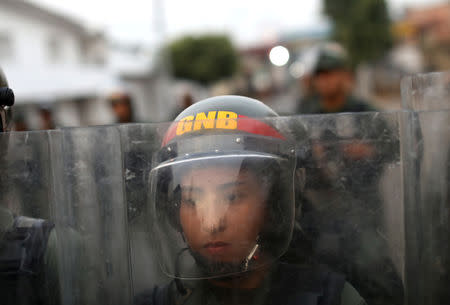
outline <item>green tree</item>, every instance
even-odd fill
[[[348,50],[353,66],[363,62],[369,62],[380,58],[392,46],[392,39],[390,29],[390,20],[385,0],[324,0],[324,13],[332,20],[334,27],[333,38],[344,46]]]
[[[203,84],[209,84],[215,81],[231,76],[236,72],[238,60],[237,52],[227,35],[209,35],[195,36],[186,36],[169,43],[168,50],[172,67],[175,77],[191,79],[199,82]]]

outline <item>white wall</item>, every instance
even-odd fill
[[[45,20],[34,17],[27,12],[14,9],[0,2],[0,33],[8,34],[12,42],[12,58],[0,58],[0,62],[16,95],[16,105],[22,104],[31,109],[37,108],[35,104],[49,104],[54,112],[55,122],[60,126],[80,126],[106,124],[114,122],[110,107],[103,98],[120,82],[125,88],[130,87],[130,93],[136,96],[136,118],[140,121],[160,121],[166,119],[170,99],[161,97],[169,90],[167,85],[160,84],[162,80],[153,80],[150,76],[152,70],[151,55],[146,53],[139,57],[134,54],[121,66],[116,67],[113,65],[124,61],[115,61],[109,51],[107,42],[101,34],[93,35],[82,30],[81,25],[79,33],[77,28],[65,26],[63,20],[60,25],[51,24]],[[60,46],[60,56],[52,59],[50,41],[54,38]],[[132,77],[132,80],[120,80],[120,75],[125,72],[129,75],[138,75],[143,77]]]
[[[37,103],[62,100],[87,96],[96,94],[114,78],[105,66],[100,65],[90,60],[89,56],[101,56],[101,52],[93,52],[96,50],[90,50],[91,44],[98,47],[105,43],[101,35],[94,36],[80,28],[75,28],[72,24],[61,21],[51,23],[35,17],[25,11],[18,11],[0,2],[0,33],[6,33],[10,36],[13,50],[10,58],[0,58],[0,63],[8,77],[11,86],[15,90],[17,103]],[[56,55],[52,52],[51,41],[56,44],[58,51]]]
[[[94,36],[86,40],[88,33],[66,27],[63,23],[57,25],[32,16],[29,12],[12,9],[7,5],[0,2],[0,35],[9,37],[12,49],[11,56],[0,58],[0,64],[8,78],[10,86],[14,89],[16,96],[16,104],[25,104],[23,109],[28,112],[27,116],[29,128],[36,129],[40,127],[37,107],[30,104],[48,104],[52,110],[55,122],[58,126],[74,126],[111,123],[113,120],[109,111],[109,106],[94,96],[114,78],[103,65],[99,64],[100,59],[90,60],[89,56],[98,57],[107,53],[99,47],[105,46],[104,38],[98,34],[98,42]],[[52,56],[51,43],[53,39],[59,47],[58,57]],[[85,96],[93,96],[89,101],[80,102]]]
[[[25,68],[29,70],[47,68],[50,66],[62,68],[73,65],[79,65],[82,59],[81,48],[81,43],[78,37],[61,27],[53,26],[47,23],[43,20],[39,20],[35,18],[28,17],[6,7],[0,7],[0,32],[10,33],[12,40],[14,53],[12,59],[2,59],[2,65],[6,68]],[[49,55],[49,40],[53,38],[60,39],[61,49],[61,58],[56,62],[51,59]]]

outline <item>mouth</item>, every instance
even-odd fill
[[[205,244],[203,248],[209,253],[213,255],[216,255],[224,253],[226,249],[230,246],[230,244],[225,242],[219,241],[215,242],[210,242],[206,244]]]

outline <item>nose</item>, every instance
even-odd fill
[[[202,227],[203,231],[204,231],[211,234],[218,234],[216,233],[224,232],[226,228],[225,219],[224,217],[217,218],[213,217],[209,218],[203,222]]]
[[[201,215],[200,217],[201,227],[203,231],[212,234],[216,234],[222,232],[226,230],[226,213],[228,208],[227,204],[221,202],[214,194],[213,196],[208,196],[210,200],[206,200],[203,204],[198,205],[197,213]]]

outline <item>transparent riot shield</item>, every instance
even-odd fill
[[[46,132],[18,133],[0,133],[0,259],[0,304],[33,304],[37,302],[48,302],[52,304],[60,301],[60,294],[57,263],[55,259],[58,255],[57,251],[54,224],[50,219],[54,219],[54,212],[55,202],[53,194],[54,188],[53,179],[54,175],[50,142],[51,137],[58,137],[58,132],[50,131]],[[52,267],[44,270],[35,261],[39,259],[44,260],[43,255],[46,251],[45,264]],[[35,285],[40,285],[38,290],[31,289]]]
[[[58,149],[58,154],[53,155],[60,169],[57,183],[61,183],[60,193],[56,193],[58,203],[55,208],[58,239],[60,246],[63,302],[67,304],[129,304],[131,300],[131,275],[129,257],[129,248],[126,201],[125,199],[123,157],[118,127],[67,129],[61,130],[61,142],[52,144]]]
[[[30,217],[50,218],[52,213],[52,190],[53,178],[51,157],[50,138],[59,136],[57,131],[49,131],[47,132],[13,133],[8,133],[0,134],[1,146],[1,191],[2,195],[0,199],[1,203],[1,207],[8,208],[13,214],[22,215]]]
[[[7,224],[7,228],[2,231],[1,263],[2,269],[2,304],[107,304],[132,304],[127,213],[123,173],[123,158],[118,127],[102,127],[102,128],[68,129],[53,131],[2,134],[1,185],[2,190],[1,207],[9,217],[8,222],[2,216],[2,225]],[[3,299],[4,291],[9,299]]]
[[[49,304],[147,304],[152,300],[159,302],[167,296],[176,304],[206,304],[210,302],[233,304],[279,304],[326,299],[339,303],[341,295],[356,301],[360,296],[369,304],[445,304],[448,279],[448,193],[449,165],[448,108],[418,109],[411,106],[402,111],[385,113],[365,113],[279,117],[257,121],[241,118],[231,124],[209,119],[180,126],[176,123],[144,124],[65,129],[52,131],[1,134],[1,230],[0,265],[3,277],[9,256],[4,255],[5,241],[13,240],[10,229],[19,216],[45,220],[45,250],[38,269],[29,270],[38,275],[38,281],[3,281],[18,292],[41,298]],[[421,79],[413,79],[404,85],[405,103],[412,98],[421,105],[419,98],[410,96]],[[442,81],[448,74],[439,75],[438,89],[424,90],[435,101],[437,92],[448,92],[448,84]],[[174,137],[177,131],[186,137]],[[427,80],[429,87],[437,82]]]
[[[405,187],[405,238],[406,244],[405,279],[407,290],[407,304],[448,304],[450,300],[448,285],[450,281],[449,220],[450,199],[449,195],[450,163],[450,72],[419,75],[405,78],[402,83],[403,108],[407,110],[402,116],[402,153]]]
[[[290,125],[295,126],[292,132],[297,140],[298,168],[304,169],[305,185],[296,198],[302,204],[297,216],[298,232],[294,232],[294,236],[291,251],[285,255],[289,262],[295,262],[302,256],[317,263],[326,265],[333,270],[345,275],[347,280],[369,304],[403,304],[403,280],[404,244],[401,164],[398,113],[348,113],[328,115],[314,115],[291,118]]]
[[[126,198],[130,252],[130,260],[132,267],[133,294],[138,295],[156,285],[165,283],[169,280],[163,274],[159,265],[155,252],[155,237],[153,233],[153,218],[149,210],[149,176],[152,166],[152,159],[155,153],[160,149],[163,136],[165,131],[168,127],[169,123],[147,124],[124,125],[119,128],[121,137],[123,155],[124,177],[124,187]]]
[[[223,201],[250,197],[244,185],[252,185],[251,194],[262,191],[261,196],[271,196],[270,210],[258,213],[268,221],[258,222],[255,213],[239,213],[240,221],[234,225],[238,229],[228,242],[237,237],[244,244],[243,232],[248,232],[248,224],[261,228],[257,238],[258,247],[238,245],[233,253],[248,249],[253,257],[236,266],[215,261],[219,269],[209,269],[209,275],[216,271],[231,270],[231,279],[271,269],[267,276],[271,280],[281,276],[281,281],[265,282],[274,299],[290,297],[289,291],[298,290],[307,294],[322,289],[317,280],[332,271],[338,279],[342,276],[371,304],[397,304],[403,293],[402,282],[404,257],[402,186],[397,113],[286,117],[267,120],[267,124],[283,136],[268,142],[242,133],[208,137],[206,143],[192,139],[176,145],[181,158],[188,158],[189,162],[179,163],[176,158],[168,158],[169,165],[157,168],[163,141],[172,124],[150,124],[66,129],[48,132],[12,133],[8,135],[8,152],[1,161],[2,171],[8,173],[1,182],[6,195],[1,197],[5,206],[14,207],[14,214],[46,219],[55,224],[52,241],[47,246],[52,248],[53,263],[44,260],[44,267],[50,269],[52,276],[41,281],[39,288],[49,287],[58,292],[56,304],[133,304],[133,297],[142,300],[157,286],[167,293],[176,295],[184,286],[202,297],[207,291],[233,304],[258,294],[258,302],[265,300],[266,294],[253,293],[243,296],[237,286],[229,293],[200,288],[213,282],[203,276],[196,279],[177,279],[162,272],[160,267],[171,262],[168,255],[160,252],[163,243],[178,242],[185,258],[192,254],[194,266],[203,260],[188,249],[192,235],[185,240],[169,237],[183,234],[178,231],[169,232],[174,224],[156,207],[164,207],[166,194],[155,193],[155,186],[162,187],[153,177],[163,177],[167,183],[166,169],[172,168],[172,189],[176,191],[176,183],[183,181],[183,187],[195,189],[203,179],[186,180],[191,166],[206,179],[202,186],[218,185],[214,177],[231,179],[232,190],[238,189],[237,196],[231,190],[212,192],[213,197],[223,193],[217,209],[222,216],[232,213],[238,204]],[[212,257],[227,257],[218,242],[212,242],[207,253]],[[209,166],[227,168],[214,175],[207,170]],[[228,149],[225,141],[231,141],[231,153],[224,157],[219,154]],[[216,157],[210,159],[201,149],[212,149]],[[261,126],[246,122],[244,126],[250,131]],[[190,159],[188,149],[194,149],[200,156]],[[170,210],[174,221],[180,216],[175,208]],[[248,177],[256,177],[258,184],[247,182]],[[214,213],[204,200],[203,209]],[[196,229],[195,221],[183,228]],[[296,280],[286,282],[285,275]]]

